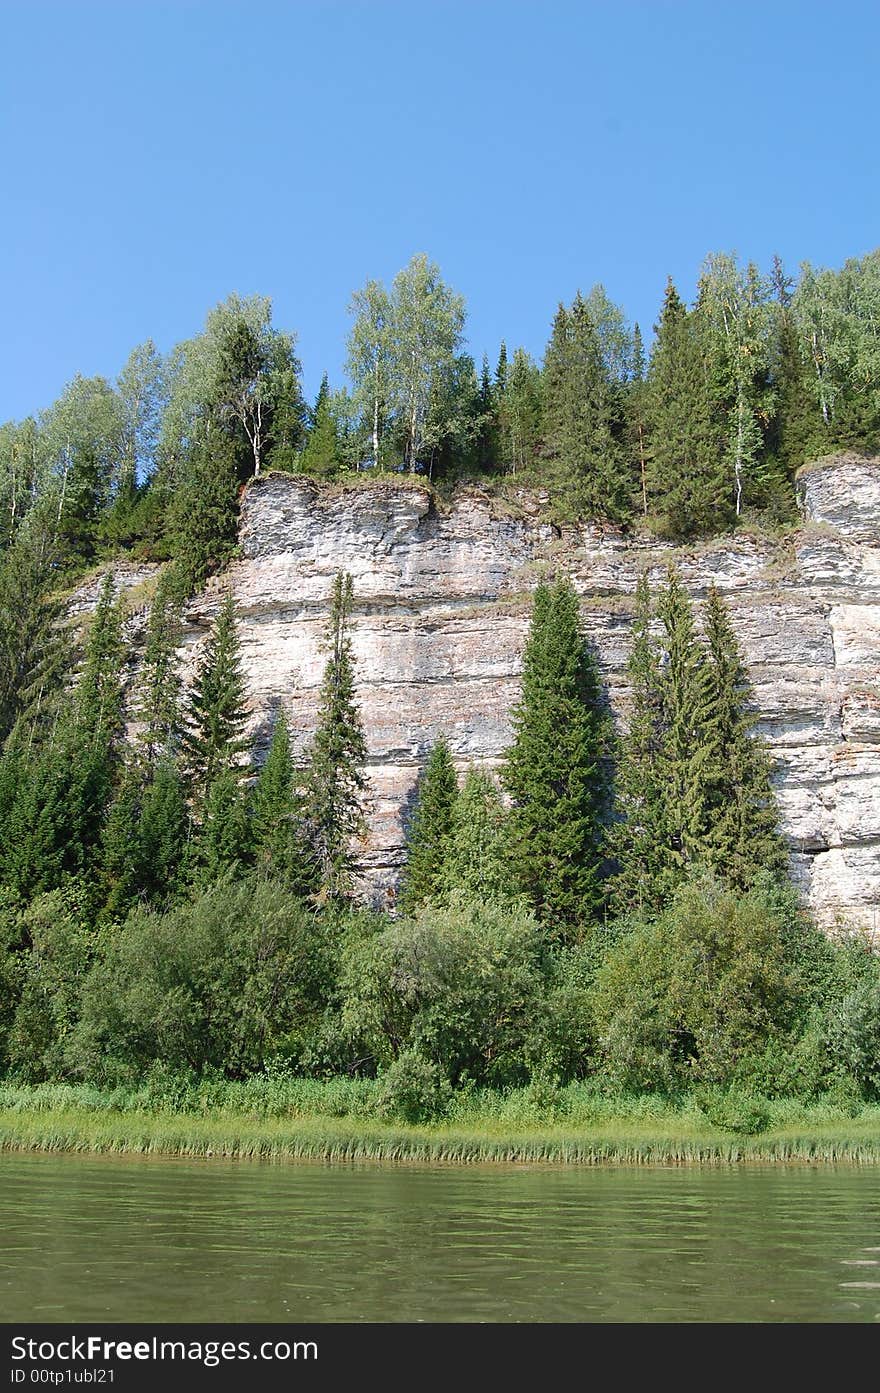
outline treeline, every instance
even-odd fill
[[[479,369],[464,350],[465,304],[425,256],[416,256],[388,288],[373,280],[352,297],[346,386],[332,392],[325,378],[313,405],[303,399],[295,334],[276,328],[267,298],[232,296],[209,313],[204,331],[163,357],[150,340],[133,351],[117,380],[77,377],[40,416],[0,426],[0,546],[8,548],[22,535],[28,550],[58,571],[75,570],[122,547],[156,559],[175,559],[179,592],[188,593],[234,546],[239,485],[271,468],[331,478],[369,468],[427,472],[434,479],[511,478],[546,487],[557,512],[629,525],[641,522],[674,537],[726,530],[743,517],[784,519],[792,513],[792,474],[807,459],[845,445],[874,451],[880,440],[880,253],[874,252],[835,271],[802,267],[795,283],[777,260],[769,276],[725,253],[705,260],[692,307],[668,284],[651,347],[600,285],[558,307],[542,364],[502,344],[494,368],[485,359]]]
[[[634,698],[627,733],[616,741],[570,582],[540,584],[536,592],[512,739],[499,778],[472,768],[460,784],[444,738],[432,747],[416,792],[399,904],[390,915],[360,909],[355,891],[368,788],[351,644],[352,582],[341,573],[334,582],[315,738],[307,751],[294,755],[282,712],[276,713],[269,753],[258,770],[246,759],[244,697],[232,600],[220,609],[190,692],[182,695],[176,661],[176,602],[161,588],[153,607],[143,668],[133,686],[109,581],[93,618],[76,684],[35,702],[18,717],[0,761],[0,1058],[10,1076],[31,1080],[71,1078],[126,1085],[145,1079],[242,1078],[272,1067],[307,1075],[385,1074],[388,1095],[406,1116],[431,1116],[456,1086],[558,1083],[588,1076],[609,1089],[681,1091],[694,1085],[861,1098],[879,1090],[880,968],[864,944],[836,947],[806,920],[787,881],[766,752],[750,726],[748,685],[723,601],[710,591],[700,622],[673,571],[655,596],[640,582],[630,670]]]

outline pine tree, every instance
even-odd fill
[[[500,401],[503,397],[507,387],[508,359],[506,344],[503,340],[500,346],[498,362],[496,367],[494,387],[496,399]]]
[[[76,685],[64,701],[54,725],[41,746],[27,754],[26,747],[18,750],[19,772],[27,775],[9,812],[6,829],[5,876],[26,899],[60,885],[66,877],[89,871],[99,851],[106,814],[112,800],[120,764],[123,711],[125,650],[119,605],[114,600],[113,579],[108,573],[90,627],[81,671]]]
[[[477,463],[481,471],[488,473],[495,469],[497,462],[498,438],[498,414],[495,393],[490,375],[488,359],[484,354],[477,403],[478,434],[477,439]]]
[[[543,397],[545,444],[548,452],[558,463],[565,490],[581,515],[621,521],[628,516],[629,506],[625,459],[619,443],[620,408],[603,360],[601,341],[584,299],[578,294],[570,311],[560,304],[545,357]]]
[[[505,812],[497,785],[492,777],[484,771],[470,770],[453,805],[450,830],[444,849],[445,853],[437,890],[442,898],[459,897],[485,902],[513,899],[516,893],[516,885],[505,855]]]
[[[686,536],[719,530],[730,522],[732,513],[724,471],[720,424],[713,420],[706,366],[695,326],[670,279],[667,288],[649,373],[648,415],[650,450],[647,482],[649,505],[664,519],[667,530],[674,536]]]
[[[321,689],[320,710],[309,770],[306,797],[306,822],[309,840],[318,870],[320,894],[333,898],[350,894],[356,865],[351,842],[365,834],[365,797],[368,785],[363,768],[366,758],[366,743],[355,693],[354,661],[349,631],[353,592],[351,576],[339,571],[332,585],[331,611],[325,639],[329,654]]]
[[[530,632],[524,657],[521,697],[513,712],[514,743],[507,753],[503,779],[513,803],[509,821],[510,860],[516,880],[542,919],[569,929],[582,925],[597,913],[601,903],[602,829],[607,793],[604,763],[608,750],[610,727],[601,703],[598,671],[580,627],[578,600],[570,581],[539,586],[535,592]]]
[[[300,893],[314,888],[315,870],[305,842],[302,824],[303,818],[302,799],[297,787],[297,771],[291,754],[289,730],[283,711],[279,711],[275,722],[270,749],[256,781],[251,797],[252,840],[257,868],[265,874],[282,878]]]
[[[648,402],[648,385],[646,379],[646,361],[640,326],[636,323],[633,330],[633,348],[631,377],[627,387],[625,403],[626,431],[627,448],[632,462],[631,470],[634,477],[636,501],[635,509],[647,518],[648,513],[647,466]]]
[[[246,719],[244,679],[241,670],[233,597],[230,591],[222,603],[212,632],[206,644],[203,656],[189,699],[186,729],[183,740],[183,753],[197,821],[204,811],[211,787],[219,775],[231,771],[237,780],[244,776],[237,757],[248,747],[240,735]]]
[[[517,348],[508,369],[505,361],[506,385],[499,407],[499,450],[501,463],[513,476],[532,465],[538,450],[541,427],[541,372],[523,348]]]
[[[415,806],[406,841],[406,866],[400,904],[408,914],[436,896],[441,886],[458,791],[457,776],[446,739],[441,735],[433,746],[418,787]]]
[[[763,741],[753,733],[755,718],[747,712],[751,689],[726,607],[715,586],[709,588],[704,617],[704,629],[708,652],[707,693],[709,712],[706,734],[709,745],[701,855],[729,885],[745,889],[761,867],[777,875],[785,874],[786,854],[778,832],[778,812],[771,782],[771,765]]]

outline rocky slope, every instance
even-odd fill
[[[458,763],[497,764],[507,743],[529,613],[529,592],[542,573],[570,574],[581,597],[586,630],[596,646],[613,709],[624,717],[632,596],[642,567],[659,581],[671,556],[698,601],[712,581],[724,591],[750,668],[761,725],[777,761],[777,787],[795,875],[818,916],[880,930],[880,460],[838,455],[804,469],[798,485],[805,525],[784,541],[741,535],[689,549],[623,539],[616,531],[587,526],[558,529],[541,520],[539,498],[524,494],[503,505],[473,489],[461,491],[447,511],[434,508],[428,491],[409,479],[338,492],[292,476],[271,475],[250,485],[243,500],[240,558],[188,610],[187,663],[194,661],[224,587],[232,585],[240,617],[254,733],[262,743],[268,738],[273,710],[282,705],[300,742],[306,743],[313,728],[323,663],[320,641],[332,576],[342,567],[354,576],[359,693],[369,742],[373,804],[370,839],[363,853],[364,875],[378,897],[393,892],[414,785],[433,739],[445,731]]]

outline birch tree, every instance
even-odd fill
[[[355,320],[347,340],[346,372],[354,386],[354,399],[369,427],[373,462],[377,467],[380,459],[380,437],[387,411],[392,379],[392,318],[391,303],[386,289],[377,280],[369,280],[363,288],[353,294],[349,309]]]

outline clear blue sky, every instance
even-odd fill
[[[426,251],[467,300],[469,349],[494,361],[501,338],[541,355],[557,302],[598,281],[649,332],[669,273],[689,297],[705,253],[732,249],[767,266],[777,250],[793,271],[802,259],[833,267],[880,244],[877,71],[880,7],[875,0],[743,0],[699,3],[671,0],[470,0],[148,1],[144,0],[0,0],[4,56],[0,95],[4,203],[0,231],[4,329],[0,351],[0,421],[48,406],[75,372],[115,376],[132,346],[151,336],[163,351],[201,328],[207,309],[232,291],[271,295],[277,325],[297,331],[307,393],[313,395],[325,369],[341,384],[349,294],[371,276],[389,281],[414,252]]]

